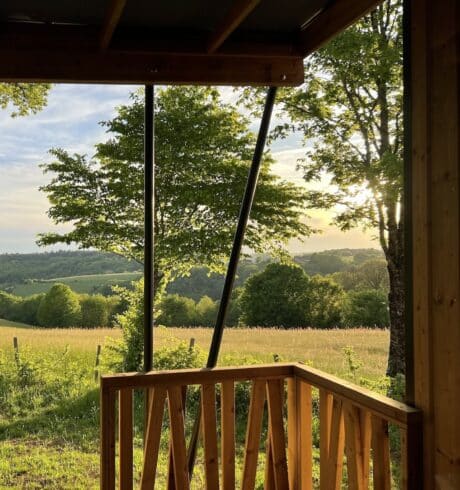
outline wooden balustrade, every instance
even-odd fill
[[[190,488],[186,455],[185,410],[186,388],[191,385],[200,385],[204,474],[207,490],[234,490],[238,480],[241,490],[253,490],[255,486],[264,420],[265,406],[267,411],[267,438],[265,444],[265,490],[339,490],[347,481],[348,489],[367,490],[371,484],[375,490],[386,490],[391,488],[389,423],[398,426],[401,436],[400,460],[402,489],[420,489],[420,432],[421,414],[418,410],[301,364],[275,364],[247,367],[153,372],[145,374],[126,374],[103,376],[101,380],[101,490],[114,490],[117,484],[121,490],[133,489],[133,389],[140,389],[149,392],[149,411],[145,436],[143,465],[137,486],[143,490],[155,488],[162,429],[169,431],[169,469],[165,478],[167,489],[185,490]],[[235,420],[235,384],[239,382],[252,382],[244,448],[244,459],[241,475],[236,475]],[[313,478],[314,452],[312,429],[315,416],[319,418],[319,485]],[[118,398],[118,451],[116,436],[116,402]],[[168,418],[169,424],[163,424],[164,417]],[[118,471],[115,463],[118,452]]]

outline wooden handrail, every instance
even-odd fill
[[[312,436],[313,418],[318,414],[320,431],[320,490],[340,490],[342,483],[342,467],[346,456],[349,490],[365,490],[372,479],[375,489],[388,489],[391,482],[389,433],[389,423],[398,425],[401,436],[401,460],[402,488],[416,490],[419,484],[415,475],[420,473],[420,426],[422,414],[419,410],[302,364],[280,364],[183,370],[106,375],[101,377],[101,490],[114,490],[116,482],[116,452],[119,454],[119,485],[121,490],[131,490],[133,486],[132,464],[133,410],[133,389],[148,389],[150,410],[144,449],[144,462],[140,482],[140,489],[153,489],[155,484],[163,417],[166,411],[169,419],[169,467],[167,479],[174,488],[188,489],[190,485],[186,464],[185,415],[185,391],[188,385],[201,385],[205,479],[209,488],[219,488],[220,480],[223,490],[235,489],[235,382],[252,381],[252,392],[249,408],[241,485],[244,490],[254,490],[264,410],[267,406],[268,420],[266,448],[265,489],[312,490],[313,442]],[[218,421],[216,406],[216,387],[221,384],[221,417]],[[285,404],[284,396],[287,379],[287,441],[285,440],[284,417]],[[319,390],[319,413],[317,402],[313,403],[312,387]],[[116,451],[116,422],[118,418],[118,451]],[[116,417],[116,403],[119,399],[119,415]],[[219,466],[219,447],[221,455]]]

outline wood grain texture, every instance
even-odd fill
[[[235,387],[233,381],[226,381],[222,383],[221,398],[221,451],[222,473],[222,486],[223,490],[234,490],[235,486]]]
[[[286,445],[284,429],[283,410],[283,386],[282,381],[276,380],[268,380],[266,384],[267,394],[267,400],[269,420],[270,447],[273,464],[273,470],[276,489],[285,489],[289,488],[289,484],[287,466],[286,449]]]
[[[371,421],[372,425],[372,442],[373,464],[373,478],[374,490],[391,490],[391,484],[390,451],[389,440],[388,423],[380,418],[374,416]],[[402,463],[404,467],[404,461]]]
[[[189,490],[189,479],[187,466],[186,449],[184,427],[184,416],[182,398],[182,392],[181,385],[167,388],[171,436],[172,456],[173,462],[175,483],[176,489],[185,490]]]
[[[133,391],[129,387],[119,391],[119,461],[119,486],[120,490],[129,490],[133,488]]]
[[[115,490],[115,391],[101,382],[100,399],[100,417],[101,439],[100,485],[102,490]]]
[[[235,0],[230,9],[211,35],[208,41],[207,48],[207,53],[214,53],[225,41],[230,35],[254,9],[258,5],[261,0]]]
[[[255,483],[256,474],[262,424],[263,412],[265,400],[265,389],[266,379],[256,379],[252,385],[251,398],[248,416],[244,457],[244,461],[241,490],[253,490]]]
[[[204,452],[205,477],[207,490],[219,490],[219,485],[218,449],[217,440],[216,407],[215,384],[206,384],[201,386],[202,424],[202,428]]]
[[[141,490],[150,490],[154,488],[156,477],[156,473],[160,444],[162,426],[166,396],[166,391],[164,387],[158,386],[151,392],[146,434],[144,450],[143,468],[141,478]]]

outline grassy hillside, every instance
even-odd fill
[[[76,293],[85,293],[90,294],[100,292],[103,288],[140,279],[142,274],[138,272],[124,272],[122,273],[114,273],[61,277],[45,280],[35,281],[16,285],[12,288],[11,292],[16,295],[21,296],[27,296],[48,291],[54,283],[63,283],[69,285]]]
[[[137,272],[141,270],[141,266],[137,263],[123,258],[113,254],[94,251],[58,251],[60,252],[23,254],[0,254],[0,289],[6,289],[10,286],[20,284],[28,280],[52,279],[58,277],[63,277],[112,273]]]

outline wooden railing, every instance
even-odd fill
[[[401,488],[414,490],[421,488],[420,437],[421,414],[418,410],[301,364],[276,364],[259,366],[153,372],[145,374],[123,374],[103,376],[101,380],[101,490],[114,490],[118,479],[119,489],[133,489],[133,389],[149,390],[149,407],[142,468],[139,480],[140,489],[151,489],[155,487],[162,429],[169,431],[167,488],[179,490],[190,488],[186,457],[185,414],[185,398],[188,385],[200,385],[204,471],[207,490],[221,489],[227,490],[236,488],[235,411],[235,383],[248,381],[252,384],[243,455],[243,464],[238,489],[252,490],[255,486],[265,404],[268,413],[264,484],[266,490],[308,490],[318,487],[312,473],[317,458],[312,427],[319,419],[319,485],[320,490],[337,490],[343,487],[355,490],[367,489],[371,483],[375,490],[391,489],[392,477],[390,457],[389,423],[399,428],[401,442],[398,465],[401,473]],[[116,442],[116,401],[118,397],[118,452]],[[163,424],[166,403],[169,423]],[[285,398],[285,381],[287,381],[287,404]],[[118,472],[116,466],[116,451],[119,459]],[[219,404],[215,398],[219,387]],[[285,431],[287,419],[287,442]]]

